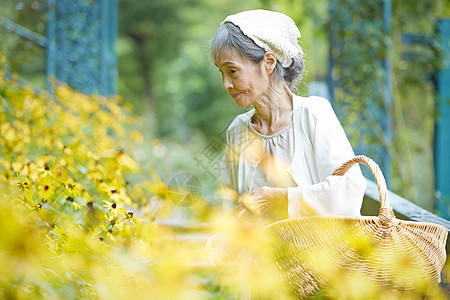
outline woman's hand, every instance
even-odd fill
[[[264,214],[270,206],[277,202],[287,202],[287,188],[277,188],[264,186],[254,190],[250,193],[248,197],[244,197],[241,202],[242,206],[249,209],[254,212],[261,213],[259,214]]]

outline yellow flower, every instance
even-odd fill
[[[135,160],[121,150],[119,150],[116,156],[118,162],[121,167],[130,172],[133,173],[137,172],[139,170],[139,166]]]
[[[54,188],[52,184],[48,183],[41,183],[38,188],[38,194],[39,198],[44,199],[49,199],[53,196],[54,192]]]
[[[146,189],[158,197],[158,199],[168,199],[169,197],[170,192],[170,188],[165,184],[163,182],[159,177],[155,176],[154,175],[154,179],[152,183],[148,181],[145,185]]]
[[[108,192],[108,194],[112,200],[113,200],[117,202],[119,199],[119,194],[116,188],[111,188]]]
[[[51,172],[50,173],[50,168],[47,163],[46,163],[42,169],[39,169],[41,180],[49,181],[47,180],[53,180],[53,176]]]
[[[63,180],[62,183],[64,184],[66,189],[70,192],[72,196],[77,197],[81,196],[80,195],[80,189],[79,185],[75,181],[71,179],[66,179],[68,180]]]
[[[135,226],[135,224],[133,220],[132,219],[134,215],[134,213],[130,211],[131,212],[127,212],[126,217],[130,223],[134,226]]]
[[[22,178],[18,172],[16,175],[16,185],[20,192],[29,197],[30,188],[30,184],[27,180],[23,179]]]
[[[69,197],[66,198],[67,201],[72,205],[75,210],[77,210],[81,208],[81,206],[76,202],[75,202],[74,198],[69,196]]]
[[[122,229],[120,225],[123,220],[121,221],[118,220],[116,216],[109,215],[105,215],[106,220],[107,218],[108,223],[107,228],[107,232],[112,233],[113,229],[115,228],[119,230],[123,230]]]
[[[104,200],[104,204],[105,203],[103,206],[109,209],[109,213],[110,212],[115,216],[119,215],[125,216],[127,212],[122,206],[114,202],[109,202],[111,201]]]
[[[143,136],[142,135],[139,131],[135,130],[133,131],[132,131],[130,135],[131,139],[139,144],[142,144],[144,140]]]
[[[106,230],[106,234],[110,240],[114,241],[115,239],[113,233],[113,228],[108,229]]]

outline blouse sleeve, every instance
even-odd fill
[[[342,127],[337,118],[329,102],[324,99],[325,105],[321,105],[320,112],[313,114],[309,120],[309,136],[312,143],[313,153],[305,156],[312,161],[311,166],[316,168],[320,182],[310,185],[288,188],[288,203],[289,217],[296,217],[308,215],[336,215],[359,216],[365,189],[367,183],[358,165],[353,166],[344,176],[332,176],[333,172],[345,162],[354,157],[354,153]]]

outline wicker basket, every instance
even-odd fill
[[[381,208],[378,216],[347,217],[341,216],[316,216],[282,220],[269,225],[266,229],[275,234],[276,262],[298,295],[303,298],[315,293],[324,286],[328,286],[330,277],[349,275],[380,287],[401,291],[418,289],[431,284],[437,284],[446,259],[445,246],[448,232],[446,227],[431,223],[397,220],[389,203],[387,189],[384,177],[378,165],[366,156],[358,156],[339,167],[333,175],[343,175],[352,166],[357,163],[367,164],[374,175],[379,188]]]

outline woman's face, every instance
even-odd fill
[[[243,108],[253,104],[258,99],[269,89],[269,77],[264,70],[262,63],[255,64],[253,61],[240,55],[235,49],[223,49],[220,57],[216,64],[222,74],[223,86],[225,90],[228,90],[238,106]]]

